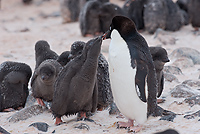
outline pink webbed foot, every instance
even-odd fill
[[[45,106],[45,105],[42,99],[38,98],[36,98],[37,101],[39,105],[44,106]]]
[[[133,121],[135,121],[130,119],[129,118],[128,122],[120,122],[122,121],[117,122],[117,128],[127,128],[135,126],[134,125]]]
[[[12,108],[6,108],[8,109],[4,109],[3,112],[11,112],[16,110]]]
[[[141,130],[143,126],[141,125],[136,125],[138,126],[133,126],[128,129],[128,132],[133,132],[136,133],[141,131],[139,130]]]
[[[56,117],[55,125],[57,125],[57,126],[62,124],[63,122],[61,119],[61,117]]]

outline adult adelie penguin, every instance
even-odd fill
[[[98,57],[100,53],[102,41],[102,37],[98,37],[96,38],[91,40],[86,43],[83,50],[81,55],[76,57],[68,63],[64,67],[60,72],[56,80],[55,85],[55,90],[51,109],[53,113],[53,114],[56,118],[56,120],[55,124],[59,124],[62,122],[61,117],[61,116],[75,114],[79,112],[82,116],[79,118],[85,118],[86,116],[86,112],[95,112],[97,105],[98,98],[98,94],[96,82],[96,77],[98,61]]]
[[[108,59],[109,65],[109,70],[111,85],[112,92],[113,94],[114,100],[121,113],[128,118],[128,122],[118,122],[118,127],[130,127],[130,131],[137,132],[141,130],[143,124],[147,119],[148,115],[156,111],[157,106],[156,99],[157,85],[155,69],[148,46],[144,38],[138,33],[135,25],[133,21],[126,17],[122,16],[115,16],[112,21],[110,28],[106,37],[107,38],[111,37],[111,42],[109,48],[109,55]],[[136,126],[134,126],[134,119],[139,124]]]

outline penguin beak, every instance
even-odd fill
[[[110,38],[110,34],[111,34],[110,30],[109,30],[103,34],[102,37],[103,40],[108,39]]]

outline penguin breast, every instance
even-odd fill
[[[109,65],[109,70],[111,86],[112,91],[114,99],[114,100],[120,111],[125,116],[130,119],[134,119],[139,123],[144,123],[147,119],[147,104],[140,100],[140,99],[137,94],[135,82],[136,70],[137,72],[136,67],[134,69],[131,65],[131,58],[129,49],[127,44],[123,38],[121,36],[118,31],[114,29],[111,34],[111,42],[109,48],[109,55],[108,59]]]

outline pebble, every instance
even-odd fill
[[[179,82],[177,78],[177,77],[172,74],[168,73],[164,73],[164,75],[165,81],[174,82],[172,81]]]
[[[48,131],[49,125],[46,123],[41,122],[37,122],[35,123],[31,123],[33,124],[29,125],[29,127],[33,126],[34,127],[41,131],[46,132]]]
[[[197,104],[200,105],[200,95],[196,95],[198,96],[190,97],[185,99],[184,102],[189,104],[191,107]]]
[[[163,72],[164,71],[166,73],[167,73],[178,75],[183,74],[180,68],[176,66],[164,66]]]
[[[175,49],[170,55],[169,54],[170,59],[175,59],[184,57],[188,58],[192,60],[194,64],[200,64],[200,52],[194,49],[186,47],[183,47]]]
[[[40,114],[44,112],[45,111],[47,111],[47,109],[39,105],[35,105],[27,107],[26,107],[15,113],[11,116],[8,118],[9,122],[17,122],[23,120],[25,120],[32,117],[33,116],[39,115]]]
[[[178,85],[176,87],[171,90],[171,96],[177,98],[184,98],[191,97],[197,94],[193,91],[192,90],[191,88],[186,85],[182,84]]]

